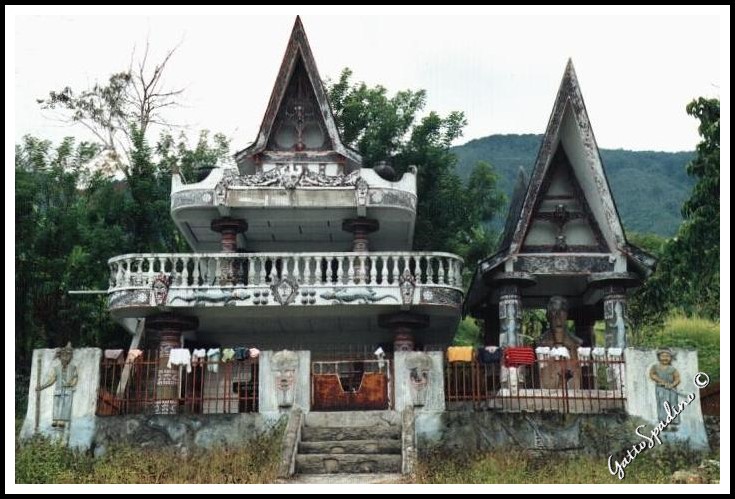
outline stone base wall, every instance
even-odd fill
[[[141,448],[177,448],[183,452],[199,448],[208,449],[220,446],[231,446],[238,445],[265,434],[280,424],[280,418],[268,418],[256,413],[243,413],[241,414],[174,415],[137,415],[96,418],[96,429],[92,444],[92,449],[95,455],[103,455],[111,445],[125,444]]]
[[[441,413],[416,413],[416,430],[419,453],[431,448],[454,453],[468,453],[501,450],[554,451],[572,451],[604,456],[626,451],[634,444],[641,442],[642,438],[636,434],[636,428],[643,424],[647,426],[639,432],[650,435],[651,425],[641,418],[620,414],[591,415],[587,414],[521,413],[450,411]],[[664,434],[663,446],[675,443]]]

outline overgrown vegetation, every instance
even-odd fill
[[[671,483],[672,475],[675,471],[698,464],[705,455],[669,445],[655,448],[640,455],[626,468],[626,475],[623,482],[609,472],[607,457],[579,454],[566,454],[556,453],[536,454],[529,452],[507,450],[463,455],[455,453],[449,454],[435,451],[427,453],[420,457],[416,472],[416,483],[480,484],[484,483],[511,484],[570,484],[603,483],[610,484],[629,483]]]
[[[669,312],[677,309],[689,316],[701,316],[715,320],[719,319],[720,303],[720,246],[720,104],[718,99],[699,98],[687,105],[687,112],[699,120],[698,130],[702,140],[698,145],[696,156],[687,166],[687,173],[694,178],[696,183],[691,196],[682,207],[683,221],[675,237],[667,241],[660,249],[658,267],[653,275],[636,294],[630,305],[630,315],[635,328],[662,323]]]
[[[110,448],[103,457],[94,458],[88,453],[78,452],[42,437],[36,437],[22,444],[16,444],[16,483],[74,483],[78,484],[95,483],[127,484],[218,483],[247,484],[275,482],[280,449],[281,430],[275,430],[270,433],[252,440],[245,444],[236,446],[194,451],[187,455],[173,449],[143,449],[123,445]]]
[[[667,318],[662,327],[654,326],[645,327],[641,330],[633,331],[631,338],[631,346],[655,348],[664,346],[697,350],[700,370],[708,374],[712,380],[719,380],[720,372],[720,323],[699,317],[688,317],[678,313],[674,313]]]

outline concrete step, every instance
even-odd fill
[[[302,442],[317,441],[374,440],[397,439],[401,439],[401,428],[396,426],[369,426],[347,427],[324,427],[304,426],[302,429],[301,438]]]
[[[398,484],[411,483],[409,476],[396,473],[361,473],[357,474],[345,473],[336,474],[298,474],[286,479],[279,479],[274,483],[281,484]]]
[[[401,425],[401,414],[397,411],[385,410],[387,411],[348,411],[332,412],[312,411],[306,414],[304,421],[305,426],[324,427],[349,427],[372,426],[382,425],[389,426]]]
[[[402,455],[396,454],[300,454],[296,456],[296,473],[306,474],[343,473],[401,473]]]
[[[312,441],[300,442],[298,450],[298,454],[401,454],[402,449],[401,440],[393,439],[382,439],[380,440],[353,440],[331,441]]]

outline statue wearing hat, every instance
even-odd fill
[[[679,404],[677,387],[680,383],[680,375],[677,369],[671,364],[674,357],[673,352],[668,348],[662,348],[657,351],[658,364],[653,365],[649,371],[649,377],[655,382],[656,386],[655,390],[657,407],[657,414],[660,421],[666,421],[668,414],[664,404],[667,402],[672,409]],[[678,418],[672,421],[670,427],[673,431],[679,422]]]
[[[71,420],[72,408],[72,397],[78,380],[77,367],[71,364],[74,352],[70,342],[64,347],[57,350],[56,357],[60,360],[53,368],[49,377],[45,383],[37,387],[36,390],[40,391],[55,384],[54,393],[54,399],[52,421],[52,427],[65,428]]]

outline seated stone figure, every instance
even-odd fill
[[[539,341],[537,346],[554,348],[565,347],[569,354],[569,363],[563,357],[556,360],[552,358],[539,364],[540,382],[542,388],[559,389],[565,386],[569,389],[581,388],[581,370],[577,361],[578,357],[577,348],[582,344],[582,340],[569,332],[566,325],[568,316],[568,302],[563,296],[552,296],[547,305],[548,330],[544,333]]]

